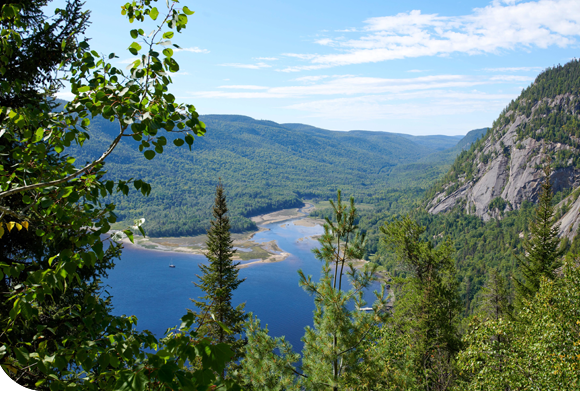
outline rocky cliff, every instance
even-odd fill
[[[542,166],[547,159],[552,165],[551,181],[555,192],[563,191],[567,193],[580,186],[580,99],[578,91],[580,87],[580,63],[575,60],[562,67],[550,68],[540,75],[533,84],[505,109],[485,136],[458,157],[448,174],[432,189],[426,209],[433,214],[448,211],[456,207],[464,209],[466,213],[477,215],[485,220],[500,218],[504,212],[520,208],[524,201],[536,202],[544,176]],[[575,235],[580,225],[580,201],[576,193],[566,198],[558,205],[564,214],[560,220],[561,234],[571,237]]]

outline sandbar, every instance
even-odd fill
[[[259,227],[259,231],[239,234],[232,234],[233,246],[245,249],[252,249],[248,252],[244,251],[237,251],[233,256],[233,261],[255,260],[248,263],[239,265],[238,269],[261,263],[272,263],[285,260],[290,254],[281,250],[275,241],[263,242],[259,243],[252,240],[255,234],[270,230],[262,225],[291,220],[296,225],[310,227],[323,224],[324,220],[307,218],[308,214],[314,209],[314,205],[306,202],[304,207],[281,210],[257,216],[251,218]],[[188,237],[164,237],[160,238],[142,237],[135,233],[133,244],[121,231],[110,231],[113,233],[117,232],[122,236],[121,241],[124,245],[146,250],[170,252],[174,253],[204,255],[206,250],[205,243],[207,239],[207,235],[200,235]],[[298,239],[303,240],[307,238],[315,239],[315,236]]]

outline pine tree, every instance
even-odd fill
[[[231,236],[229,219],[226,215],[228,210],[221,180],[217,186],[211,226],[207,233],[208,239],[206,243],[207,249],[206,255],[210,265],[199,265],[203,275],[197,275],[201,283],[194,283],[207,294],[200,301],[192,299],[199,311],[195,313],[197,322],[200,327],[198,331],[199,335],[208,338],[214,343],[225,343],[230,344],[232,349],[236,354],[234,361],[240,357],[244,341],[241,337],[243,326],[247,316],[244,312],[245,302],[234,308],[231,303],[234,290],[246,279],[239,279],[237,267],[239,263],[233,262],[232,258],[235,252]],[[236,334],[241,336],[236,338]]]
[[[248,341],[241,373],[245,385],[252,390],[349,390],[358,388],[369,389],[366,385],[368,375],[376,373],[365,368],[371,355],[367,350],[377,341],[372,336],[387,318],[385,293],[386,285],[382,285],[380,293],[376,292],[377,299],[374,303],[371,312],[361,310],[366,304],[363,299],[363,292],[376,278],[377,264],[367,263],[358,270],[353,264],[364,256],[364,234],[360,235],[356,224],[357,214],[352,196],[348,207],[341,202],[341,195],[339,190],[337,202],[330,201],[335,222],[326,217],[323,234],[319,239],[320,249],[313,249],[317,259],[325,262],[320,281],[314,282],[299,269],[300,285],[315,298],[315,309],[312,327],[306,327],[300,373],[295,366],[300,357],[283,338],[269,338],[267,328],[260,328],[260,321],[252,317],[246,325]],[[345,290],[348,281],[351,289]]]
[[[505,280],[495,268],[492,268],[488,273],[488,275],[482,291],[482,299],[480,307],[480,312],[483,314],[484,318],[490,318],[496,320],[498,320],[512,314],[511,296]]]
[[[386,319],[385,283],[380,293],[375,293],[377,297],[370,313],[360,311],[366,304],[363,299],[363,292],[376,278],[377,264],[367,263],[360,269],[354,268],[353,263],[363,258],[365,251],[365,234],[359,234],[356,222],[358,217],[352,196],[348,208],[341,201],[341,192],[338,191],[337,202],[330,201],[333,211],[335,222],[327,218],[324,227],[324,234],[318,239],[322,247],[313,250],[317,259],[325,262],[320,282],[313,282],[310,276],[306,277],[299,269],[300,284],[307,292],[315,297],[314,327],[306,327],[302,360],[303,378],[303,387],[312,390],[342,390],[352,388],[345,380],[345,375],[357,375],[362,379],[360,371],[368,356],[369,335]],[[343,287],[343,275],[350,284],[351,289],[347,291]],[[348,306],[352,302],[356,308],[351,311]]]
[[[559,247],[558,228],[555,224],[554,209],[552,205],[552,186],[550,180],[551,168],[547,162],[544,171],[546,177],[541,190],[539,201],[534,220],[530,223],[530,237],[523,245],[525,252],[523,257],[517,257],[519,262],[519,277],[514,277],[516,293],[516,307],[521,308],[523,299],[531,299],[538,291],[540,284],[540,278],[543,276],[551,280],[555,278],[555,271],[562,266],[562,251]]]
[[[394,277],[393,281],[396,291],[396,301],[394,309],[394,330],[399,336],[399,340],[410,344],[402,353],[402,360],[393,360],[393,364],[413,366],[417,390],[447,390],[455,379],[454,366],[454,359],[460,347],[458,320],[461,306],[458,290],[455,263],[453,259],[454,247],[449,238],[436,248],[430,241],[421,239],[425,229],[407,216],[400,219],[394,219],[380,228],[383,242],[397,257],[400,263],[405,269],[406,278]]]

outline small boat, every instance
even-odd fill
[[[171,264],[168,266],[171,268],[175,268],[175,265]]]

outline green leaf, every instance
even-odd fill
[[[189,312],[180,318],[182,322],[179,329],[181,330],[188,329],[193,323],[195,319],[195,315],[191,312]]]
[[[156,153],[152,150],[146,150],[143,154],[147,160],[150,160],[154,158]]]
[[[65,198],[69,196],[74,190],[74,187],[70,186],[68,187],[63,188],[61,192],[60,191],[60,198]]]
[[[30,357],[28,350],[25,348],[14,348],[14,352],[16,356],[16,357],[21,364],[27,364]]]
[[[61,254],[58,254],[54,256],[50,258],[49,258],[48,262],[49,266],[52,266],[53,261]]]
[[[166,39],[170,39],[174,36],[174,32],[172,31],[168,31],[163,34],[163,38]]]
[[[173,50],[169,48],[167,48],[163,50],[163,54],[167,57],[171,57],[173,54]]]
[[[145,390],[148,381],[145,376],[143,371],[135,372],[123,370],[120,374],[116,376],[116,383],[115,390],[130,391],[128,390],[137,391],[141,391]],[[110,360],[112,366],[113,365],[112,360]]]
[[[83,86],[79,88],[78,87],[78,92],[86,92],[90,90],[90,87],[88,86]]]
[[[193,15],[194,13],[193,11],[189,10],[187,6],[184,6],[182,10],[183,10],[183,12],[187,15]]]
[[[42,128],[38,128],[35,133],[33,143],[35,143],[42,140],[44,135],[44,129]]]
[[[149,15],[152,19],[152,20],[156,20],[159,14],[159,13],[156,7],[154,7],[150,10]]]
[[[175,146],[179,147],[183,145],[184,144],[184,140],[180,138],[178,138],[173,141],[173,142],[175,145]]]
[[[141,50],[141,46],[136,42],[134,42],[129,46],[128,50],[134,55],[138,55],[138,51]],[[130,68],[135,66],[135,63],[131,64],[130,63],[128,67]],[[140,63],[139,62],[139,60],[136,60],[136,63]],[[136,64],[138,65],[140,64]]]
[[[168,383],[172,382],[175,375],[175,372],[180,368],[174,363],[169,363],[165,364],[160,368],[158,372],[159,381]]]
[[[104,256],[103,246],[103,242],[99,241],[97,241],[92,247],[92,249],[95,253],[100,261],[101,260],[102,260]]]
[[[188,145],[190,150],[191,150],[191,146],[192,146],[194,141],[194,137],[192,135],[188,134],[189,135],[185,136],[185,141]]]
[[[129,229],[125,230],[122,232],[125,233],[131,242],[132,243],[134,243],[133,232]]]
[[[136,29],[134,29],[130,31],[131,37],[136,40],[139,35],[138,30]]]

